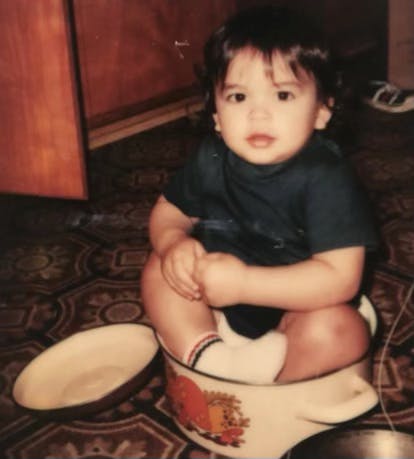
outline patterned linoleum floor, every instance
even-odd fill
[[[0,454],[8,458],[193,458],[210,457],[208,452],[186,440],[172,422],[164,394],[164,377],[161,367],[156,371],[144,388],[114,407],[86,419],[63,422],[48,421],[32,416],[13,403],[11,392],[16,377],[25,365],[49,346],[76,332],[107,324],[130,322],[147,322],[142,307],[139,284],[140,272],[149,250],[147,227],[149,210],[172,171],[182,163],[201,132],[188,119],[175,122],[104,147],[92,153],[89,164],[91,197],[87,202],[8,196],[0,196],[0,211],[3,215],[0,245]],[[378,387],[378,364],[384,343],[414,280],[414,134],[412,130],[414,114],[390,115],[364,108],[354,119],[360,133],[354,146],[348,154],[364,181],[373,203],[383,244],[374,266],[374,276],[368,293],[379,312],[383,332],[375,346],[374,382]],[[414,299],[410,298],[391,338],[384,364],[381,382],[386,410],[397,428],[414,433]],[[378,407],[350,425],[388,426],[384,413]]]

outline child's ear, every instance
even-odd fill
[[[216,132],[220,132],[221,130],[220,122],[218,117],[217,113],[213,113],[214,127],[214,128]]]
[[[319,108],[317,116],[315,122],[315,129],[320,130],[321,130],[325,129],[332,116],[332,108],[334,104],[334,102],[332,98],[330,98],[327,104],[321,104]]]

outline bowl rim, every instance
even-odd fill
[[[302,449],[306,449],[307,444],[312,444],[319,441],[325,441],[334,442],[339,440],[344,436],[351,436],[355,434],[358,436],[365,433],[371,435],[379,434],[382,436],[395,436],[396,435],[401,438],[409,439],[414,444],[414,433],[403,427],[399,427],[395,431],[388,426],[374,424],[369,426],[365,425],[352,426],[346,425],[337,427],[333,429],[323,431],[304,439],[293,446],[289,451],[289,458],[296,459],[296,455],[300,454]],[[284,455],[281,459],[286,459]],[[306,451],[302,451],[303,454]]]
[[[11,397],[14,403],[25,411],[40,417],[63,420],[70,419],[79,419],[105,410],[124,400],[134,391],[140,390],[150,378],[154,372],[158,361],[160,360],[161,351],[158,345],[154,347],[154,352],[147,364],[131,377],[122,382],[117,386],[97,399],[53,408],[35,408],[22,403],[16,396],[15,391],[17,383],[22,375],[34,361],[41,357],[44,357],[44,353],[59,345],[66,340],[76,335],[115,326],[129,325],[133,325],[140,328],[144,327],[154,333],[153,326],[143,323],[125,323],[106,324],[75,332],[45,349],[31,360],[19,372],[15,378],[11,393]]]

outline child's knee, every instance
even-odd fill
[[[368,349],[370,341],[369,329],[365,321],[358,311],[347,304],[343,304],[326,308],[308,313],[301,314],[291,325],[288,334],[295,340],[300,341],[303,348],[312,349],[323,354],[331,353],[334,355],[340,355],[345,356],[347,353],[351,359],[356,358],[364,353]]]
[[[158,281],[161,276],[162,278],[161,264],[161,260],[155,252],[151,252],[143,268],[141,278],[141,284],[145,285],[145,284]]]
[[[309,335],[310,340],[316,346],[322,349],[331,350],[332,354],[343,355],[348,354],[350,358],[356,358],[361,355],[368,349],[370,340],[369,331],[366,322],[357,310],[346,304],[331,307],[321,311],[319,317],[315,317],[313,323],[310,324]]]
[[[164,280],[161,269],[161,265],[159,257],[153,251],[148,258],[143,268],[140,279],[141,295],[143,301],[144,307],[147,311],[158,305],[159,301],[157,301],[157,291],[159,294],[164,283]]]

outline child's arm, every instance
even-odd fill
[[[149,225],[150,240],[155,251],[161,259],[162,272],[166,280],[173,289],[183,296],[189,299],[199,299],[199,292],[198,285],[193,278],[193,274],[195,259],[200,256],[204,255],[205,251],[200,243],[188,235],[193,225],[197,220],[186,215],[178,208],[161,196],[155,205],[151,213]]]
[[[293,311],[302,311],[321,308],[349,301],[357,293],[361,280],[365,254],[365,247],[356,247],[342,248],[315,254],[311,259],[291,265],[272,267],[249,266],[230,255],[218,253],[208,254],[197,262],[197,266],[195,279],[199,282],[205,302],[218,307],[239,303],[254,304],[272,307],[277,307]]]

